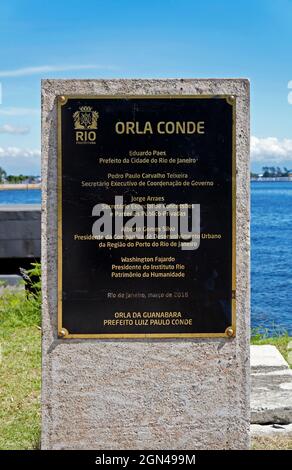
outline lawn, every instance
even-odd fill
[[[28,294],[22,289],[13,289],[0,287],[0,415],[0,450],[33,449],[39,448],[40,436],[40,398],[41,376],[41,345],[40,312],[41,301],[39,276],[40,266],[36,264],[28,274],[27,283],[34,291]]]
[[[0,450],[15,449],[34,449],[39,447],[40,433],[40,406],[41,366],[41,352],[40,348],[41,336],[40,331],[35,325],[28,327],[21,327],[1,329],[0,339],[2,354],[0,368],[0,424],[1,428],[0,437]]]
[[[253,437],[252,440],[252,449],[255,450],[292,450],[292,437],[274,436],[269,437],[265,436],[266,437]]]

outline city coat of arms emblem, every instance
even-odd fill
[[[88,130],[97,129],[98,126],[97,121],[98,123],[99,114],[98,112],[93,110],[91,106],[81,106],[78,111],[74,112],[73,116],[74,122],[74,127],[77,131],[79,129]]]

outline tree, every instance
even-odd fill
[[[0,183],[1,183],[5,182],[7,174],[6,174],[5,170],[1,167],[0,168]]]
[[[287,177],[289,173],[289,171],[287,167],[284,167],[283,171],[283,175],[281,176],[286,176]]]
[[[263,177],[269,177],[270,175],[270,168],[266,166],[262,168],[263,173]]]

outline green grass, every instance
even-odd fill
[[[23,327],[5,328],[5,331],[1,330],[0,339],[2,354],[0,369],[0,425],[1,429],[0,436],[0,450],[33,449],[39,447],[40,429],[40,400],[41,372],[41,354],[40,343],[41,337],[40,330],[35,326]]]
[[[31,282],[28,276],[27,283],[35,287],[35,293],[28,294],[23,290],[19,290],[7,288],[1,288],[0,297],[0,419],[0,450],[33,449],[39,448],[40,432],[40,398],[41,376],[41,342],[40,319],[40,282]],[[35,265],[29,275],[36,275],[39,271],[39,265]]]

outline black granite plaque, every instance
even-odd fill
[[[226,96],[64,96],[58,100],[58,293],[58,335],[64,338],[89,337],[158,337],[233,336],[235,332],[235,98]],[[183,238],[181,228],[183,223],[180,218],[182,214],[187,216],[190,240]],[[192,232],[192,207],[196,207],[196,213],[199,217],[199,230]],[[171,203],[174,208],[173,219],[166,207]]]

